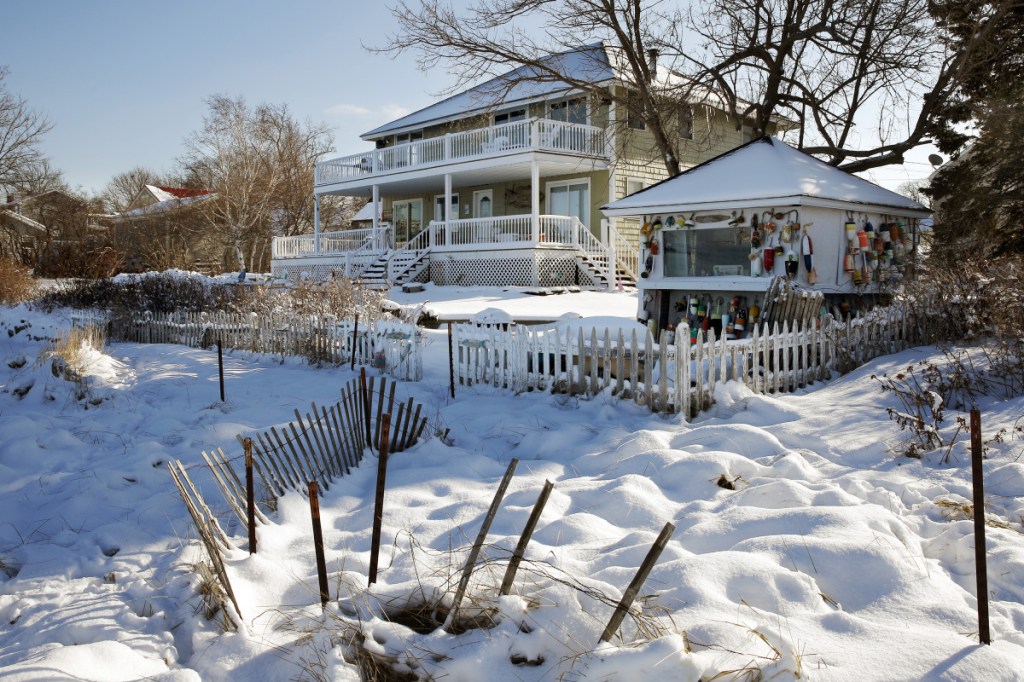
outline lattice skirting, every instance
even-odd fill
[[[430,264],[430,281],[437,285],[454,286],[482,285],[487,286],[561,286],[576,285],[591,286],[596,285],[585,268],[578,266],[573,255],[533,255],[470,257],[459,258],[440,256],[433,257]]]
[[[274,261],[271,269],[273,277],[284,278],[294,281],[301,279],[308,279],[316,281],[327,281],[344,274],[344,266],[327,262],[320,262],[314,263],[298,259]]]

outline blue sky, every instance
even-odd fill
[[[241,95],[251,102],[286,103],[296,117],[333,126],[338,153],[357,153],[368,146],[358,135],[411,110],[428,105],[452,80],[443,70],[426,75],[417,70],[412,54],[395,60],[367,52],[360,43],[379,44],[392,21],[384,4],[376,1],[298,0],[287,2],[264,0],[179,0],[172,3],[120,0],[16,0],[4,3],[0,15],[5,37],[0,45],[0,64],[10,68],[6,86],[51,120],[54,129],[45,137],[45,151],[72,187],[98,192],[114,174],[140,165],[158,171],[172,170],[183,151],[183,139],[202,126],[206,98],[214,94]]]
[[[186,137],[202,126],[206,98],[214,94],[243,95],[250,103],[286,103],[295,117],[325,123],[333,128],[338,154],[358,153],[368,146],[357,136],[399,116],[432,103],[453,80],[443,69],[427,75],[417,70],[413,54],[394,59],[366,51],[361,44],[380,45],[394,24],[384,2],[377,0],[178,0],[172,4],[138,0],[7,0],[0,10],[4,36],[0,46],[0,64],[10,68],[6,86],[48,117],[55,127],[45,138],[44,150],[72,187],[98,193],[114,175],[140,165],[159,172],[174,170]],[[931,169],[925,160],[929,149],[912,153],[906,167],[891,166],[865,174],[867,178],[892,189],[906,179],[926,176]]]

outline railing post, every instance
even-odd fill
[[[321,236],[319,213],[320,206],[319,205],[319,195],[314,194],[314,251],[315,255],[320,255],[320,234]]]
[[[443,152],[445,161],[448,161],[452,159],[452,146],[451,133],[446,133],[444,137],[444,145]]]
[[[529,146],[535,149],[539,148],[540,134],[540,120],[537,118],[532,118],[530,124],[530,134],[531,138]]]
[[[618,281],[617,270],[617,256],[615,248],[613,244],[607,243],[608,261],[608,289],[613,290],[617,288]]]

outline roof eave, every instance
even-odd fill
[[[804,195],[780,195],[734,200],[717,200],[697,202],[675,202],[641,207],[609,208],[610,204],[599,208],[607,217],[632,217],[657,214],[731,210],[769,207],[776,208],[808,206],[846,210],[865,210],[922,218],[931,215],[931,211],[925,208],[920,209],[902,206],[815,197]]]

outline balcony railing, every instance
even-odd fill
[[[591,157],[603,157],[607,155],[604,128],[545,119],[532,119],[523,121],[445,135],[321,162],[316,165],[316,184],[320,185],[461,161],[496,156],[524,151],[544,151]]]

